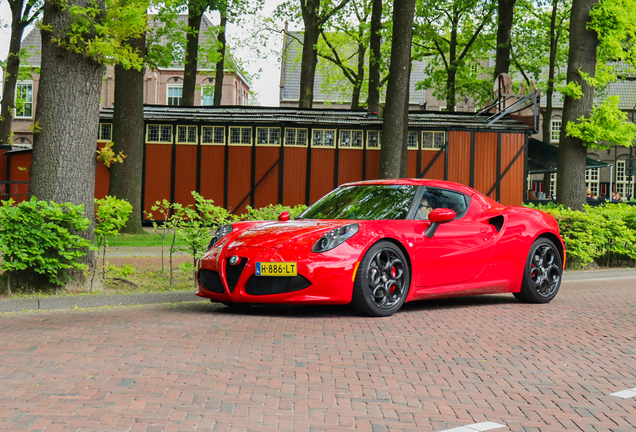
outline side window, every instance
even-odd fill
[[[460,218],[467,212],[469,204],[469,197],[461,193],[445,189],[426,187],[423,192],[418,208],[415,219],[420,220],[428,220],[428,214],[433,210],[439,208],[447,208],[455,211],[457,218]]]

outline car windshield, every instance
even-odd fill
[[[306,219],[347,219],[370,220],[397,219],[405,219],[410,209],[417,187],[406,185],[362,185],[356,186],[340,187],[324,197],[306,210],[299,218]]]

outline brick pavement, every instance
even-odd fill
[[[636,431],[636,398],[622,399],[608,394],[636,387],[636,278],[565,282],[558,297],[548,305],[518,304],[511,295],[489,296],[421,302],[407,305],[392,318],[374,319],[354,316],[347,307],[259,308],[243,313],[207,303],[0,314],[0,430],[17,431],[319,431],[439,431],[476,423],[493,422],[507,425],[498,431]]]

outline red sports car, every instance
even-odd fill
[[[513,293],[520,301],[538,303],[550,302],[559,290],[566,256],[558,225],[552,216],[533,209],[503,205],[466,186],[444,181],[411,179],[366,181],[344,184],[315,203],[293,221],[285,211],[277,221],[246,221],[223,226],[216,231],[207,252],[199,262],[197,295],[232,306],[262,303],[295,304],[352,304],[359,313],[371,316],[387,316],[396,312],[407,301],[444,297],[498,293]]]

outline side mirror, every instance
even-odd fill
[[[428,218],[431,224],[425,231],[425,236],[428,238],[432,238],[434,235],[439,225],[449,222],[455,219],[456,215],[455,211],[445,208],[439,208],[433,210],[429,213]]]
[[[278,220],[281,221],[289,221],[290,217],[290,215],[288,211],[284,211],[278,216]]]

